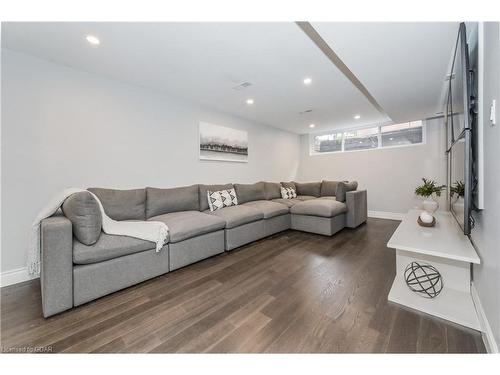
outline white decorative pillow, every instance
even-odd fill
[[[236,193],[234,188],[231,189],[216,191],[215,192],[207,191],[207,195],[209,207],[210,207],[210,211],[214,211],[226,207],[238,205]]]
[[[297,193],[296,193],[295,189],[294,189],[290,187],[287,188],[281,187],[281,194],[283,199],[292,199],[297,197]]]

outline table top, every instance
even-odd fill
[[[453,217],[450,212],[436,212],[434,215],[436,219],[436,225],[433,227],[422,227],[417,223],[417,219],[422,210],[410,210],[405,216],[387,244],[388,247],[418,253],[450,259],[478,264],[480,263],[480,259],[467,236],[463,234],[458,224]]]

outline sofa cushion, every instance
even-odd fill
[[[175,188],[163,189],[148,187],[146,189],[146,218],[148,218],[159,215],[172,212],[195,210],[199,210],[198,185],[187,186]]]
[[[331,181],[323,180],[321,186],[321,196],[335,196],[336,194],[337,188],[339,181]]]
[[[228,229],[252,222],[263,219],[264,217],[263,213],[252,207],[244,205],[239,205],[235,206],[227,207],[212,212],[206,211],[207,214],[213,215],[224,220],[225,221],[226,229]]]
[[[101,233],[102,221],[102,215],[99,205],[97,201],[90,192],[81,191],[73,194],[66,199],[61,207],[64,214],[72,223],[72,230],[75,237],[81,242],[86,245],[91,245],[97,242]]]
[[[264,219],[270,218],[289,213],[289,209],[286,205],[276,202],[264,200],[259,201],[248,202],[243,205],[254,208],[260,212],[264,215]]]
[[[123,256],[156,248],[156,243],[126,236],[110,235],[102,233],[96,243],[90,246],[83,244],[75,239],[73,242],[73,262],[76,264],[87,264],[96,263]]]
[[[152,221],[159,221],[163,222],[168,226],[169,232],[169,243],[175,243],[194,237],[219,230],[225,228],[225,221],[218,217],[197,211],[179,211],[156,216],[155,216],[147,220]]]
[[[199,189],[199,211],[205,211],[210,208],[209,207],[207,192],[208,190],[213,191],[215,191],[228,190],[233,188],[233,185],[230,183],[228,184],[203,185],[203,184],[198,185]]]
[[[334,196],[323,196],[317,199],[333,200],[336,200],[336,197]]]
[[[146,190],[144,189],[122,190],[98,188],[89,188],[88,190],[95,194],[98,197],[102,204],[105,212],[109,217],[115,220],[146,220]]]
[[[267,200],[276,199],[282,198],[281,197],[281,183],[265,182],[264,183],[265,196]]]
[[[265,190],[265,186],[264,182],[258,182],[254,184],[234,184],[234,186],[239,204],[242,204],[246,202],[261,200],[266,200]]]
[[[288,206],[286,207],[291,207],[296,204],[302,202],[302,201],[296,198],[291,199],[287,199],[280,198],[276,199],[273,199],[270,201],[275,202]]]
[[[301,202],[296,204],[289,209],[292,214],[326,217],[328,218],[336,216],[343,213],[347,211],[347,208],[345,204],[340,202],[331,200],[323,199],[315,199]]]
[[[354,191],[357,190],[358,185],[357,181],[345,182],[343,181],[338,183],[336,194],[336,199],[340,202],[345,202],[346,198],[346,193],[350,191]]]
[[[296,182],[295,184],[296,186],[296,190],[298,195],[311,196],[315,197],[319,197],[321,192],[321,182],[301,183]]]
[[[301,201],[304,201],[313,199],[317,199],[317,198],[313,196],[301,195],[297,195],[299,196],[295,197]]]

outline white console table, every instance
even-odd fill
[[[388,243],[387,247],[396,249],[396,276],[388,296],[389,301],[445,319],[473,329],[480,330],[480,325],[471,294],[471,263],[480,264],[480,259],[468,238],[463,234],[455,220],[449,212],[439,212],[435,214],[437,220],[435,227],[422,227],[418,225],[417,220],[421,210],[411,210],[406,215]],[[432,265],[442,274],[443,288],[440,294],[434,298],[426,298],[417,294],[409,289],[405,281],[404,274],[405,268],[413,261]]]

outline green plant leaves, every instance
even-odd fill
[[[423,185],[418,186],[415,190],[415,194],[419,196],[426,197],[428,197],[435,193],[438,196],[440,196],[442,191],[446,188],[446,185],[437,185],[437,183],[433,180],[429,180],[425,178],[422,178],[423,184]]]

